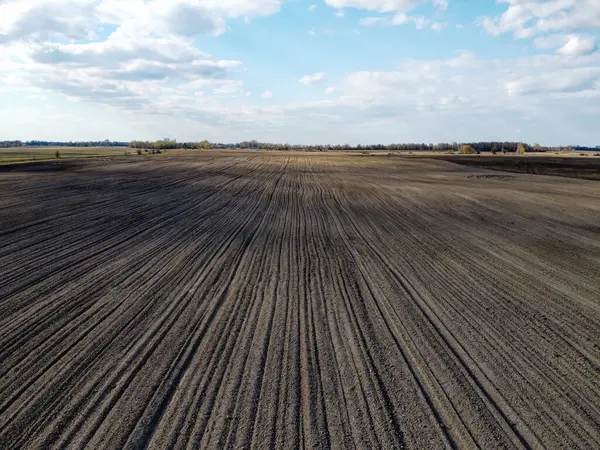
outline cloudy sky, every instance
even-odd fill
[[[88,140],[109,138],[118,140],[171,138],[228,142],[251,139],[295,143],[345,143],[438,142],[488,140],[516,140],[530,143],[600,145],[600,0],[0,0],[0,139]]]

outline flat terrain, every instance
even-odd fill
[[[520,156],[493,155],[489,154],[474,156],[433,156],[436,158],[470,166],[503,171],[547,175],[596,180],[600,180],[600,157],[596,156],[600,153],[583,153],[574,155],[568,153],[560,156],[543,154],[529,154]]]
[[[0,448],[300,448],[600,448],[600,182],[493,171],[433,159],[222,152],[180,157],[85,160],[24,167],[0,173]]]
[[[76,158],[84,158],[104,156],[114,156],[125,155],[125,153],[135,154],[137,150],[124,147],[20,147],[18,148],[0,148],[0,165],[18,162],[41,161],[56,159],[56,151],[59,151],[61,158],[69,159]]]

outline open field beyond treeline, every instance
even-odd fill
[[[584,153],[564,153],[559,156],[541,153],[539,154],[529,154],[521,156],[492,155],[487,153],[483,158],[479,155],[475,156],[431,155],[436,158],[474,167],[510,172],[560,176],[594,180],[600,180],[600,154]]]
[[[135,150],[124,147],[21,147],[17,148],[0,148],[0,166],[5,164],[52,160],[56,159],[56,153],[58,150],[60,158],[68,159],[77,158],[85,158],[105,156],[116,156],[128,154],[135,154]]]
[[[494,171],[434,159],[212,152],[192,156],[69,161],[0,171],[0,448],[331,448],[600,448],[600,182]]]

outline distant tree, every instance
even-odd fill
[[[22,147],[23,145],[22,141],[16,140],[14,141],[0,141],[0,148],[1,148]]]
[[[495,147],[492,147],[491,153],[494,155],[496,155],[498,151],[497,147],[493,146]]]
[[[524,155],[526,152],[526,148],[524,144],[523,143],[519,143],[517,147],[517,154],[522,155]]]
[[[130,144],[126,142],[121,142],[117,141],[111,142],[107,140],[103,141],[79,141],[75,142],[71,141],[67,142],[61,141],[49,141],[31,140],[21,144],[21,146],[32,147],[104,147],[108,146],[117,147],[126,147]]]
[[[459,154],[476,154],[478,153],[477,150],[470,145],[462,145],[459,151]]]

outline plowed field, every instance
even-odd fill
[[[359,448],[600,448],[600,182],[491,171],[435,160],[328,155],[216,153],[187,157],[130,158],[60,163],[0,173],[0,448]]]

